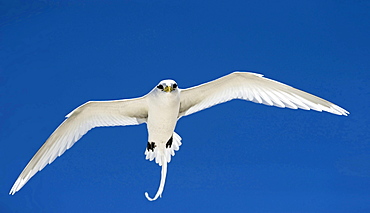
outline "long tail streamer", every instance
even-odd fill
[[[162,155],[162,164],[161,175],[161,179],[159,187],[157,192],[154,198],[150,198],[148,192],[145,192],[145,194],[146,198],[150,201],[152,201],[156,200],[159,196],[160,198],[164,189],[166,179],[167,171],[167,160],[165,160],[165,155]]]

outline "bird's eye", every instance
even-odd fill
[[[163,85],[158,85],[157,88],[163,90],[164,89]]]
[[[178,87],[177,84],[173,84],[173,88],[176,89]]]

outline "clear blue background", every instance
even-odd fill
[[[370,212],[370,121],[369,117],[370,93],[370,2],[358,0],[298,1],[290,0],[272,1],[40,1],[2,0],[0,6],[0,164],[0,212],[228,212]],[[146,94],[162,79],[173,78],[182,89],[209,81],[227,74],[235,70],[247,70],[256,72],[320,96],[341,106],[352,113],[347,117],[311,111],[283,109],[242,101],[233,101],[181,119],[176,130],[183,137],[183,144],[169,165],[168,177],[163,197],[155,202],[148,202],[144,196],[146,190],[153,197],[159,183],[160,167],[144,158],[147,138],[146,125],[93,129],[60,158],[37,174],[14,196],[8,195],[10,188],[28,161],[71,110],[89,100],[105,100],[137,97]]]

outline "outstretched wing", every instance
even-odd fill
[[[346,115],[350,113],[342,108],[330,102],[318,97],[279,82],[263,77],[263,75],[247,72],[235,72],[210,82],[186,89],[181,90],[181,104],[180,106],[179,117],[188,115],[221,103],[234,99],[242,99],[273,106],[285,108],[286,107],[294,109],[300,108],[307,110],[325,111],[339,115]]]
[[[14,184],[10,192],[12,195],[23,187],[31,177],[44,168],[48,164],[52,163],[57,157],[62,155],[66,150],[72,147],[74,143],[78,140],[91,129],[95,127],[108,126],[115,126],[136,125],[147,121],[147,113],[148,113],[146,101],[144,97],[133,99],[109,101],[90,101],[82,105],[74,110],[66,116],[67,118],[51,135],[30,161],[24,169]]]

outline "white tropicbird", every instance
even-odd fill
[[[147,147],[145,151],[146,159],[153,160],[162,167],[160,185],[154,198],[150,198],[146,191],[145,195],[149,201],[154,201],[163,193],[167,171],[167,165],[181,144],[181,137],[174,132],[177,122],[180,118],[221,103],[235,99],[241,99],[278,107],[295,109],[299,108],[307,110],[326,111],[334,114],[347,116],[348,111],[328,101],[282,83],[263,77],[264,75],[247,72],[235,72],[210,82],[186,89],[180,89],[174,80],[163,80],[146,95],[138,98],[107,101],[90,101],[80,106],[67,115],[67,119],[55,130],[26,166],[12,187],[9,194],[13,195],[23,187],[36,173],[55,160],[57,156],[60,156],[92,128],[104,126],[116,126],[135,125],[147,122],[148,138]]]

